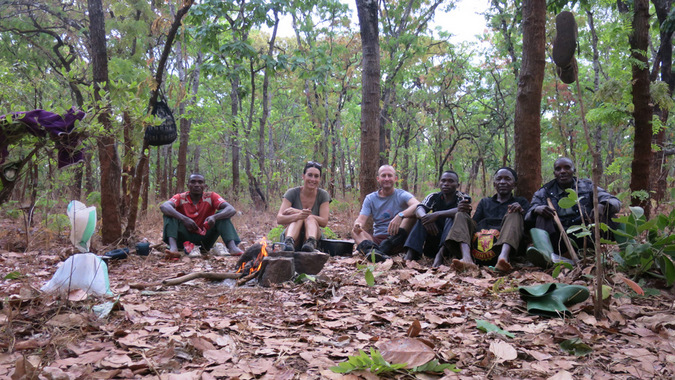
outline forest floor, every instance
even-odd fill
[[[248,284],[240,286],[198,279],[178,285],[134,289],[132,283],[158,281],[197,271],[234,272],[235,257],[184,258],[168,262],[157,249],[147,257],[135,256],[108,263],[110,285],[118,303],[108,316],[99,319],[91,308],[107,301],[91,297],[77,302],[40,293],[39,288],[53,276],[57,266],[72,252],[66,233],[54,235],[33,228],[27,241],[22,220],[0,219],[0,297],[0,378],[81,379],[137,378],[150,379],[371,379],[375,378],[520,379],[671,379],[675,377],[675,294],[672,289],[651,289],[654,295],[637,296],[612,269],[607,280],[614,294],[604,306],[604,319],[593,318],[593,298],[570,308],[574,316],[564,319],[528,315],[525,303],[519,298],[518,287],[555,281],[592,287],[592,266],[586,265],[552,279],[551,274],[523,264],[506,276],[483,267],[478,273],[458,273],[445,266],[431,270],[429,261],[407,264],[400,258],[375,265],[375,286],[367,286],[363,270],[356,267],[365,261],[359,257],[331,257],[315,282],[287,283],[267,288]],[[364,370],[343,376],[328,369],[362,350],[386,346],[414,330],[419,339],[432,346],[438,362],[454,364],[460,371],[435,374],[400,371],[378,376]],[[246,248],[256,242],[273,227],[274,213],[250,212],[233,218]],[[155,216],[141,220],[141,236],[156,244],[161,241],[161,217]],[[332,214],[329,226],[345,238],[355,215],[345,212]],[[560,342],[576,338],[587,345],[591,352],[577,356],[561,349]],[[477,329],[478,320],[483,320],[511,333],[513,337]],[[423,351],[404,344],[401,355],[411,358]],[[101,247],[94,242],[92,250],[100,254],[115,247]]]

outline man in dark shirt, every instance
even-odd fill
[[[494,175],[493,184],[497,193],[493,197],[483,198],[479,203],[473,219],[468,218],[468,214],[456,217],[453,228],[449,232],[445,242],[446,249],[455,255],[452,265],[456,270],[463,270],[476,266],[475,261],[482,265],[494,265],[497,270],[507,272],[511,270],[509,259],[510,254],[518,249],[524,233],[524,226],[523,215],[529,206],[526,199],[522,197],[514,197],[512,193],[517,180],[517,175],[513,169],[504,167],[497,170]],[[437,256],[434,265],[442,263],[443,258]],[[480,232],[474,236],[477,228]]]
[[[418,204],[415,213],[417,220],[404,245],[407,250],[405,260],[418,260],[423,252],[427,257],[435,257],[444,236],[443,232],[447,219],[452,219],[458,211],[458,204],[467,195],[457,190],[459,179],[457,173],[451,170],[448,170],[442,173],[439,183],[440,192],[432,193],[427,196],[422,202]]]
[[[534,194],[528,211],[525,217],[525,221],[537,228],[545,231],[549,234],[555,253],[559,254],[565,251],[564,246],[561,242],[561,234],[554,222],[554,215],[557,214],[565,230],[574,225],[581,225],[583,220],[586,224],[592,223],[593,207],[593,182],[587,179],[576,179],[575,174],[575,166],[569,158],[561,157],[554,162],[554,173],[555,179],[547,183]],[[598,187],[598,210],[601,221],[612,225],[611,219],[621,209],[621,202],[602,188]],[[557,204],[560,200],[568,195],[566,189],[576,190],[579,202],[570,208],[562,208]],[[531,259],[528,252],[528,259],[539,266],[549,266],[553,259],[548,257]],[[551,201],[553,208],[548,205],[547,199]]]

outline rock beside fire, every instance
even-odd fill
[[[272,284],[277,284],[289,281],[293,278],[295,271],[294,261],[293,258],[287,257],[265,257],[262,262],[262,264],[258,278],[259,284],[264,287],[268,287]]]
[[[311,275],[315,275],[319,273],[323,268],[325,264],[331,256],[327,254],[320,252],[294,252],[293,259],[294,259],[295,269],[298,274],[302,274],[303,273]]]

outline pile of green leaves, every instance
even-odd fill
[[[386,361],[378,350],[370,348],[370,356],[362,350],[359,350],[359,355],[349,356],[347,361],[340,363],[336,366],[330,367],[331,371],[345,374],[353,371],[368,370],[372,373],[379,375],[380,374],[401,371],[406,371],[412,373],[421,373],[425,372],[442,373],[445,369],[449,369],[454,372],[459,372],[460,370],[456,368],[454,364],[441,364],[435,359],[430,361],[423,365],[409,369],[405,369],[407,363],[401,363],[391,364]]]
[[[630,207],[631,214],[614,219],[619,224],[621,228],[611,229],[620,249],[613,257],[622,270],[637,277],[644,274],[648,274],[665,279],[668,286],[675,284],[675,266],[673,262],[675,258],[675,210],[671,211],[669,215],[659,214],[649,220],[645,217],[643,208],[638,207]],[[659,268],[660,274],[653,272],[654,267]]]

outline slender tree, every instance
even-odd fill
[[[379,163],[379,126],[380,104],[380,52],[379,47],[378,4],[377,0],[356,0],[361,36],[363,56],[361,120],[361,169],[359,178],[361,197],[361,201],[369,193],[377,189],[376,177]]]
[[[649,47],[649,0],[636,0],[633,2],[634,8],[632,27],[632,33],[629,38],[631,50],[632,66],[632,74],[633,117],[635,121],[634,152],[630,186],[631,192],[640,191],[647,192],[647,198],[633,196],[631,203],[635,206],[640,205],[645,211],[645,215],[649,217],[650,205],[649,199],[650,171],[653,109],[650,91],[649,68],[647,54]]]

